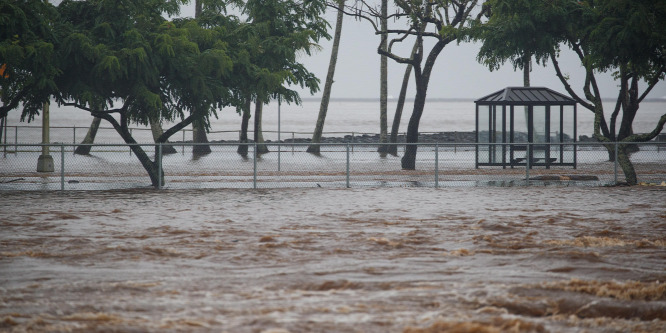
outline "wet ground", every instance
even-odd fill
[[[666,189],[659,187],[512,187],[434,188],[215,190],[144,190],[41,192],[0,192],[0,331],[33,332],[71,331],[78,332],[126,331],[281,332],[666,332]]]

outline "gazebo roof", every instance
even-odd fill
[[[509,87],[476,100],[475,103],[480,104],[511,105],[571,105],[576,104],[575,100],[565,95],[544,87]]]

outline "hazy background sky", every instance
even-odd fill
[[[508,86],[523,86],[522,71],[515,72],[512,65],[508,63],[498,71],[492,72],[475,60],[480,44],[466,43],[450,43],[440,54],[434,67],[428,91],[428,98],[466,98],[477,99]],[[379,98],[379,56],[376,51],[380,40],[368,22],[355,20],[351,17],[344,17],[341,40],[332,94],[332,98]],[[321,90],[313,96],[319,97],[323,88],[329,63],[332,41],[322,40],[320,44],[322,49],[311,56],[302,55],[301,60],[321,81]],[[564,48],[559,62],[564,73],[569,75],[572,86],[581,97],[584,77],[584,72],[576,56]],[[548,87],[562,93],[566,93],[551,64],[545,67],[534,63],[531,75],[531,85]],[[388,64],[388,96],[398,97],[405,67],[389,59]],[[603,97],[610,102],[617,97],[618,83],[608,74],[600,74],[597,78]],[[666,98],[666,84],[662,81],[653,90],[647,98]],[[326,18],[331,23],[330,34],[334,34],[335,10],[328,8]],[[408,57],[413,43],[407,41],[402,49],[401,56]],[[181,16],[193,16],[194,12],[193,6],[188,6],[182,10]],[[412,71],[412,79],[407,96],[414,98],[415,92]],[[307,89],[297,89],[303,98],[311,97]]]

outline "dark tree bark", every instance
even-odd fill
[[[196,145],[193,146],[193,154],[198,155],[204,155],[208,154],[212,152],[210,145],[206,145],[209,143],[206,132],[204,122],[200,120],[193,122],[193,141]]]
[[[381,157],[385,157],[388,150],[387,139],[387,118],[388,78],[387,68],[388,66],[388,59],[386,55],[380,54],[380,131],[378,153],[379,151]],[[381,0],[381,32],[387,32],[387,0]],[[384,52],[388,52],[388,47],[387,38],[382,38],[380,47]]]
[[[394,117],[390,136],[389,141],[392,145],[388,145],[387,152],[388,153],[394,156],[397,156],[397,140],[400,127],[400,124],[408,87],[412,69],[412,64],[407,64],[404,74],[403,79]],[[418,49],[418,42],[415,42],[411,53],[410,58],[413,58],[416,53]]]
[[[248,154],[248,130],[250,115],[251,99],[248,95],[245,99],[245,104],[242,111],[242,118],[240,135],[239,142],[240,143],[237,149],[237,153],[246,158]]]
[[[256,144],[257,154],[262,154],[270,152],[264,142],[262,127],[263,101],[259,98],[258,98],[255,105],[254,131],[253,135],[255,144]]]
[[[344,14],[342,9],[344,5],[345,0],[339,0],[338,5],[339,7],[336,20],[336,25],[331,53],[327,75],[323,92],[317,121],[311,142],[306,151],[313,154],[318,155],[320,154],[320,144],[329,103],[334,77],[339,47]]]
[[[163,133],[163,130],[161,124],[157,121],[150,121],[151,132],[153,137],[154,142],[157,143],[159,138]],[[177,151],[172,145],[168,144],[164,145],[162,145],[162,154],[173,154],[177,153]]]
[[[92,122],[85,137],[81,143],[82,145],[76,147],[74,154],[81,155],[89,155],[92,147],[91,144],[93,144],[95,140],[96,135],[102,119],[98,117],[94,117]]]
[[[159,172],[158,168],[160,163],[157,159],[159,155],[155,153],[156,159],[153,162],[142,147],[138,145],[129,131],[127,124],[127,120],[125,116],[121,114],[121,118],[119,122],[109,114],[98,115],[104,119],[110,122],[126,143],[130,145],[130,148],[139,160],[142,165],[147,172],[151,181],[152,186],[157,187],[164,185],[164,172],[160,179]],[[158,149],[156,145],[154,149]]]
[[[212,151],[209,145],[206,145],[209,143],[206,132],[205,124],[203,120],[197,120],[192,123],[193,131],[193,143],[198,144],[202,144],[193,146],[193,154],[198,155],[205,155],[211,153]],[[202,11],[202,4],[200,0],[195,0],[195,18],[197,18],[201,15]]]
[[[422,70],[421,67],[421,61],[417,61],[413,62],[414,66],[414,74],[416,85],[416,94],[413,111],[409,121],[407,131],[405,153],[401,160],[402,169],[409,170],[414,170],[416,163],[417,146],[419,135],[419,126],[421,117],[424,109],[430,77],[433,68],[436,60],[439,54],[443,49],[451,40],[447,39],[442,39],[437,42],[430,51]],[[422,49],[422,40],[419,36],[419,49]],[[418,54],[422,54],[419,50]]]
[[[530,87],[530,81],[531,61],[531,56],[526,54],[523,58],[523,73],[524,87]]]

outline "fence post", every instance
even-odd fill
[[[132,152],[131,147],[130,145],[130,152],[129,150],[130,156],[132,156]],[[129,130],[130,132],[131,137],[132,135],[132,128],[130,128]]]
[[[64,178],[65,160],[64,145],[65,144],[61,143],[61,178],[61,191],[64,191]]]
[[[350,188],[350,146],[349,142],[346,146],[346,187],[349,188]]]
[[[436,144],[435,149],[435,188],[439,188],[439,162],[438,164],[439,159],[438,156],[439,146],[440,145]]]
[[[253,154],[253,188],[256,189],[257,187],[257,143],[255,142],[253,146],[254,147]]]
[[[527,143],[526,156],[526,181],[528,186],[530,185],[529,176],[529,171],[531,163],[531,158],[532,156],[531,151],[532,147],[531,147],[530,143]]]
[[[73,144],[76,144],[76,126],[74,126],[73,129]]]
[[[163,175],[162,160],[162,144],[160,141],[158,144],[157,159],[158,157],[158,190],[162,188],[162,179]]]
[[[616,186],[618,183],[618,144],[617,139],[614,146],[614,180]]]
[[[5,117],[4,119],[3,117],[4,123],[4,140],[2,141],[4,145],[3,148],[3,157],[6,157],[7,151],[7,117]]]
[[[185,143],[185,135],[186,130],[187,129],[183,128],[182,133],[182,144],[181,148],[182,152],[182,155],[184,155]]]

